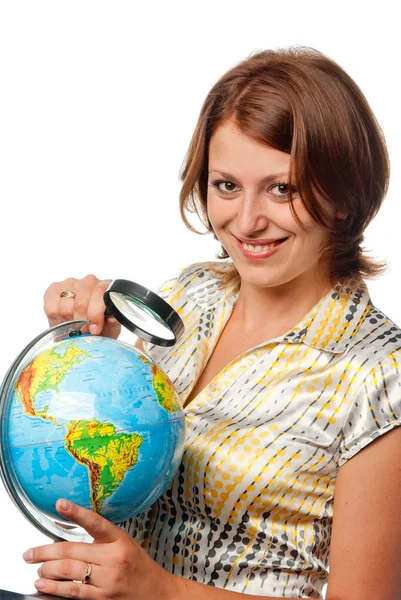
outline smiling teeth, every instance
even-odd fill
[[[255,254],[259,253],[263,253],[276,246],[276,242],[272,242],[271,244],[261,246],[261,245],[254,246],[249,244],[243,243],[243,248],[246,250],[251,252]]]

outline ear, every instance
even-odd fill
[[[338,210],[336,213],[336,219],[343,220],[347,218],[347,215],[345,211],[343,210]]]

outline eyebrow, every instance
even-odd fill
[[[289,174],[288,170],[287,172],[277,173],[273,173],[267,176],[261,180],[261,184],[264,184],[272,182],[272,181],[279,180],[285,177],[288,178]],[[209,172],[210,173],[214,172],[217,173],[228,180],[236,180],[236,177],[235,177],[229,173],[219,170],[215,169],[211,169]]]

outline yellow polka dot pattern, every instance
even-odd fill
[[[185,453],[178,472],[171,486],[149,510],[124,525],[155,560],[172,573],[240,593],[276,597],[319,597],[327,580],[334,493],[338,468],[374,439],[401,424],[400,376],[399,369],[401,331],[372,305],[365,282],[358,280],[338,283],[289,333],[251,349],[235,359],[189,404],[186,410],[187,433]],[[238,283],[225,288],[213,275],[209,263],[200,263],[182,270],[165,283],[160,293],[178,312],[187,327],[182,338],[172,349],[146,345],[147,353],[168,373],[182,401],[188,396],[208,360],[238,298]]]

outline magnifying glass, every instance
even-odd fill
[[[157,294],[138,284],[124,279],[116,279],[110,284],[103,297],[106,308],[105,316],[113,316],[125,327],[139,337],[151,343],[161,346],[172,346],[177,342],[184,332],[184,324],[175,310]]]

